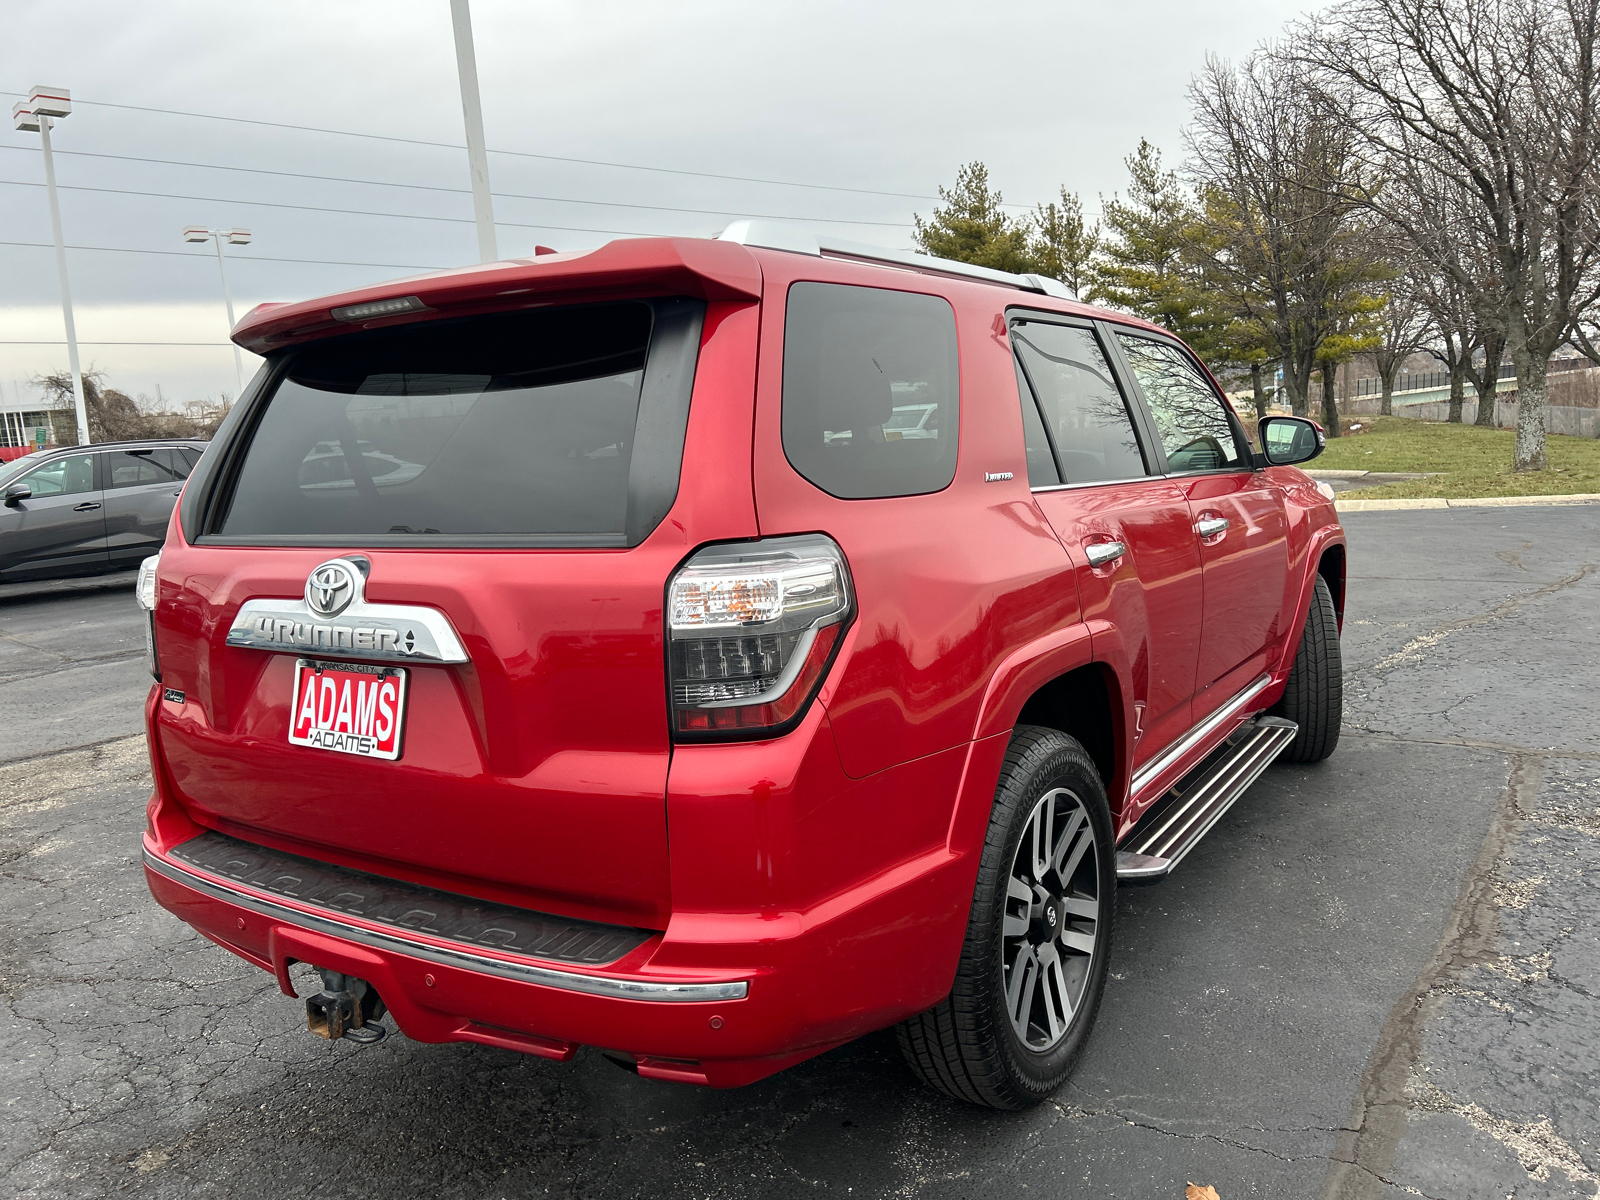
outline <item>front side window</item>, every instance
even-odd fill
[[[1172,473],[1243,468],[1246,463],[1222,400],[1207,379],[1183,352],[1169,343],[1119,332],[1117,337],[1148,404],[1158,434],[1166,454],[1168,470]]]
[[[1101,482],[1143,477],[1147,472],[1129,410],[1098,340],[1091,329],[1031,320],[1013,321],[1010,337],[1023,371],[1033,389],[1059,463],[1061,479],[1067,483]],[[1030,450],[1030,482],[1033,456]]]
[[[701,308],[697,302],[669,300],[542,309],[413,326],[313,344],[295,353],[282,371],[253,432],[217,534],[226,537],[378,538],[382,539],[499,537],[557,539],[549,544],[611,545],[635,538],[643,487],[632,477],[648,466],[651,480],[670,482],[666,503],[675,492]],[[640,404],[650,356],[671,362],[679,341],[686,347],[688,371],[673,368],[674,421],[653,406],[648,438]],[[666,510],[650,493],[654,522]]]
[[[69,495],[91,492],[94,488],[93,454],[83,454],[59,458],[30,472],[19,480],[30,488],[34,498]]]
[[[850,499],[914,495],[940,491],[953,481],[957,456],[959,373],[953,309],[940,297],[873,288],[800,281],[788,293],[783,359],[782,440],[787,458],[801,475],[830,495]]]

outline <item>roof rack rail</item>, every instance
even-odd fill
[[[1074,301],[1078,300],[1076,293],[1062,282],[1044,275],[1008,273],[968,263],[840,239],[817,232],[806,225],[779,221],[742,219],[730,223],[716,238],[744,245],[812,255],[846,258],[969,278]]]

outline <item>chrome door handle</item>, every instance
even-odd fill
[[[1212,538],[1225,533],[1230,526],[1230,520],[1226,518],[1216,517],[1199,520],[1195,527],[1198,534],[1202,539]]]
[[[1096,568],[1112,563],[1123,556],[1126,552],[1126,545],[1119,541],[1110,541],[1085,546],[1085,554],[1090,566]]]
[[[86,502],[75,505],[72,511],[77,512],[85,512],[97,510],[102,507],[100,503],[96,502]]]

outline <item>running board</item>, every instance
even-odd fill
[[[1262,716],[1241,726],[1240,730],[1172,789],[1141,818],[1117,855],[1118,882],[1150,882],[1166,877],[1297,735],[1298,724],[1281,718]]]

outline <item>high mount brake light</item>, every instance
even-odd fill
[[[674,733],[684,739],[772,735],[801,714],[816,690],[856,606],[842,550],[824,535],[801,535],[754,542],[711,546],[695,554],[672,578],[668,592],[668,664]]]

